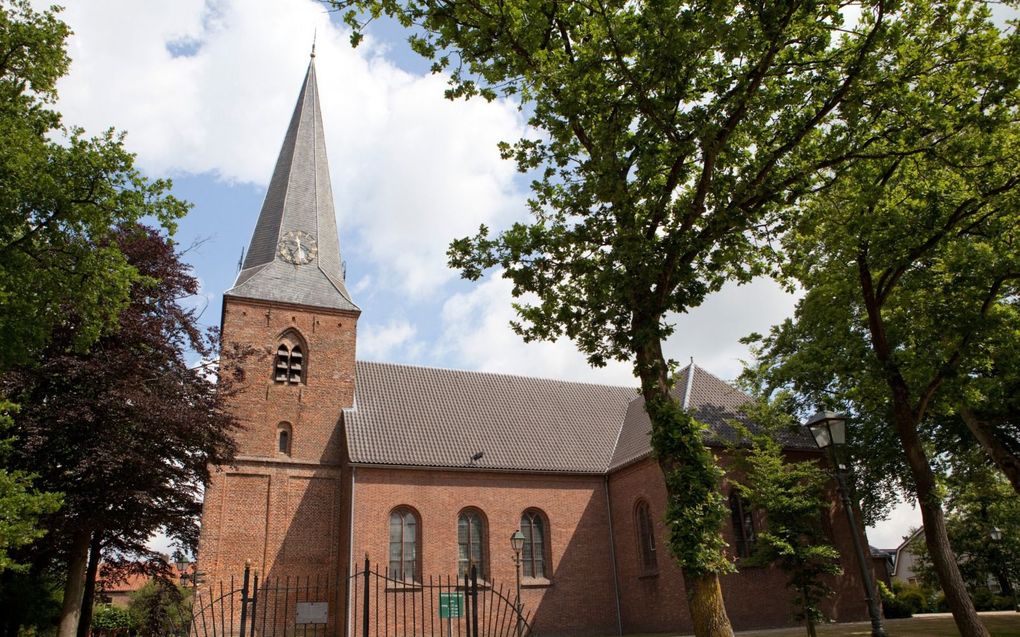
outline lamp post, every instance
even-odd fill
[[[511,547],[514,553],[514,560],[516,567],[516,587],[517,597],[516,601],[517,621],[517,637],[522,637],[523,633],[522,618],[521,585],[521,558],[522,552],[525,542],[525,535],[518,529],[512,534],[510,539]]]
[[[872,572],[865,558],[852,508],[846,483],[847,467],[837,458],[837,450],[846,444],[846,417],[833,412],[821,411],[810,418],[806,424],[819,448],[828,452],[833,466],[838,489],[851,532],[851,536],[866,594],[866,600],[872,628],[871,637],[886,637],[880,614]]]
[[[1017,588],[1013,583],[1011,578],[1011,574],[1008,567],[1004,566],[1003,580],[1009,587],[1012,594],[1014,607],[1014,612],[1020,612],[1020,601],[1018,601]],[[1001,543],[1003,536],[1002,531],[997,527],[993,527],[990,532],[990,538],[997,547],[1001,547]]]

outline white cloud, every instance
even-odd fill
[[[914,503],[899,502],[889,513],[886,518],[867,529],[867,536],[870,544],[878,548],[895,548],[901,544],[904,536],[908,535],[911,530],[922,526],[921,513]]]
[[[421,350],[421,344],[414,340],[417,333],[416,327],[405,320],[394,320],[381,326],[370,323],[362,324],[359,328],[357,347],[359,360],[386,361],[396,358],[405,360],[416,357]]]
[[[787,293],[771,279],[759,278],[746,285],[726,284],[723,289],[707,298],[703,304],[689,313],[675,317],[676,330],[663,347],[667,354],[685,365],[692,356],[696,364],[724,379],[733,379],[741,372],[741,360],[748,360],[750,355],[747,347],[739,343],[739,339],[753,332],[767,333],[770,327],[792,315],[798,296]]]
[[[592,369],[570,340],[563,338],[555,342],[526,343],[509,327],[509,322],[516,317],[512,308],[511,283],[494,273],[470,292],[453,295],[444,303],[442,313],[443,333],[437,345],[437,353],[458,367],[477,370],[600,383],[638,386],[629,364],[615,361],[600,369]]]
[[[214,174],[224,181],[266,185],[307,64],[312,32],[317,32],[317,68],[335,197],[345,254],[361,263],[353,290],[378,305],[366,308],[358,352],[374,358],[420,356],[426,364],[437,358],[460,367],[627,384],[633,383],[630,364],[613,362],[607,370],[592,370],[570,342],[525,344],[507,325],[513,314],[508,283],[495,277],[447,300],[439,317],[435,316],[454,273],[445,267],[445,251],[450,239],[473,232],[481,222],[497,228],[522,210],[523,194],[515,188],[513,164],[499,159],[495,143],[520,137],[525,131],[524,120],[512,102],[451,102],[443,98],[444,77],[408,74],[389,61],[387,44],[370,41],[353,51],[346,32],[332,23],[323,5],[312,0],[192,0],[171,3],[100,0],[72,4],[63,15],[76,32],[71,41],[72,71],[60,84],[60,107],[68,122],[80,123],[95,133],[113,124],[128,131],[128,148],[138,153],[138,164],[153,174],[173,172]],[[736,341],[752,330],[763,330],[792,311],[793,300],[772,284],[760,281],[744,287],[729,286],[692,313],[678,318],[677,333],[665,344],[667,353],[684,364],[692,354],[700,365],[726,378],[734,377],[747,350]],[[375,326],[372,317],[413,316],[414,320]],[[384,308],[377,291],[388,291],[400,309]],[[434,332],[440,336],[426,347],[414,341]]]
[[[453,275],[445,266],[445,245],[452,237],[473,232],[480,223],[496,225],[521,204],[521,194],[515,191],[513,165],[498,158],[497,141],[518,139],[525,128],[514,103],[451,102],[443,98],[444,77],[407,74],[382,57],[386,49],[370,40],[355,50],[350,47],[347,32],[332,24],[323,4],[310,0],[192,0],[170,3],[111,0],[71,5],[63,16],[76,32],[71,41],[72,71],[60,84],[60,108],[66,119],[95,133],[113,125],[128,132],[128,147],[138,154],[138,164],[151,173],[212,173],[227,181],[267,183],[307,64],[313,31],[317,32],[317,74],[341,233],[349,237],[355,228],[363,240],[355,247],[377,266],[380,282],[418,299],[432,293]]]

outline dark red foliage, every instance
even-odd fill
[[[4,376],[2,392],[21,406],[14,429],[19,441],[14,464],[39,474],[37,488],[65,493],[65,506],[49,521],[50,537],[37,550],[56,543],[76,530],[102,534],[104,548],[124,554],[145,555],[148,537],[161,529],[189,549],[196,543],[203,485],[209,480],[209,465],[229,464],[235,451],[231,433],[238,425],[224,407],[231,384],[210,361],[216,344],[199,329],[195,312],[182,305],[182,300],[198,292],[198,283],[180,259],[172,242],[155,230],[134,225],[117,232],[119,247],[145,279],[133,286],[130,306],[124,311],[115,330],[101,338],[86,355],[73,352],[74,317],[68,317],[41,358]],[[188,354],[207,362],[197,366],[185,360]]]

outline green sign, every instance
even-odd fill
[[[451,618],[459,618],[464,616],[464,597],[462,593],[447,593],[441,592],[439,595],[439,617],[448,619]]]

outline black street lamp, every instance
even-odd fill
[[[521,590],[521,556],[525,541],[525,535],[518,529],[512,534],[510,539],[511,547],[514,552],[514,560],[516,567],[516,584],[517,598],[516,602],[517,620],[517,637],[523,637],[522,613]]]
[[[1013,584],[1011,574],[1003,561],[1003,582],[1008,584],[1013,598],[1014,610],[1020,613],[1020,602],[1017,595],[1017,586]],[[990,537],[996,547],[1000,547],[1003,536],[1002,531],[997,527],[993,527],[990,532]]]
[[[851,532],[851,536],[856,554],[866,595],[866,600],[872,628],[871,637],[886,637],[881,619],[872,571],[865,557],[849,496],[846,481],[847,467],[837,458],[837,450],[846,444],[846,417],[830,411],[821,411],[810,418],[806,424],[819,448],[828,452],[833,465],[838,489]]]

